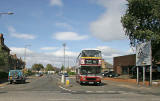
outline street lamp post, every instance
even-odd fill
[[[24,52],[24,62],[26,62],[26,48],[32,45],[25,45]]]
[[[15,13],[11,12],[0,12],[0,14],[6,14],[11,15]]]
[[[7,15],[11,15],[15,13],[12,12],[0,12],[0,16],[6,14]]]

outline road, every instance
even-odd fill
[[[157,92],[157,96],[156,94],[145,93],[139,92],[142,90],[131,89],[124,87],[122,87],[106,83],[105,83],[101,86],[81,86],[76,83],[73,82],[72,86],[67,87],[59,85],[58,81],[59,77],[56,75],[48,75],[50,76],[36,77],[28,79],[26,84],[15,84],[11,85],[9,84],[2,87],[0,87],[0,101],[129,101],[127,100],[134,101],[140,100],[143,101],[159,101],[160,97],[160,96]]]

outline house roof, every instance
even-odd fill
[[[3,35],[4,34],[0,33],[0,38],[1,42],[0,46],[2,47],[6,50],[10,51],[10,49],[4,44],[4,40]]]
[[[2,45],[3,48],[9,51],[11,51],[6,45]]]

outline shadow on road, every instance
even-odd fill
[[[102,82],[100,85],[94,84],[83,84],[80,86],[104,86],[109,84],[105,83]]]
[[[3,91],[2,90],[2,93],[0,90],[0,94],[1,94],[8,93]]]

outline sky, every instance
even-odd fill
[[[13,12],[13,15],[0,15],[0,33],[3,33],[5,39],[5,43],[11,50],[11,54],[15,54],[19,57],[26,60],[27,66],[29,68],[35,63],[40,63],[44,65],[51,64],[57,67],[61,67],[64,62],[64,58],[63,43],[66,43],[66,47],[65,51],[66,55],[66,60],[65,66],[72,66],[76,65],[75,61],[79,53],[84,49],[98,49],[102,51],[102,55],[105,61],[113,64],[113,57],[125,55],[132,54],[134,53],[134,49],[130,47],[129,43],[129,39],[125,35],[120,19],[125,13],[127,7],[126,4],[127,4],[126,0],[1,0],[0,7],[0,12]],[[26,50],[26,57],[25,54],[25,48]]]

